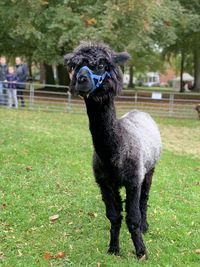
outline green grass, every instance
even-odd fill
[[[133,253],[133,247],[125,223],[122,224],[121,239],[121,257],[110,256],[106,254],[109,236],[109,223],[106,218],[104,208],[98,188],[94,181],[91,166],[92,145],[86,116],[81,115],[57,113],[5,110],[0,110],[0,119],[1,123],[0,138],[1,153],[0,160],[0,266],[4,267],[67,266],[128,266],[200,266],[200,255],[196,254],[195,250],[200,248],[200,220],[199,214],[200,192],[200,176],[199,155],[176,153],[172,150],[164,150],[155,174],[151,192],[149,214],[150,231],[144,237],[149,254],[149,260],[144,263],[138,263]],[[192,143],[193,130],[200,127],[199,122],[186,120],[157,119],[162,131],[167,126],[185,127],[191,130],[189,137]],[[61,251],[65,252],[65,258],[44,259],[44,253],[47,252],[54,256]],[[49,223],[49,217],[55,214],[59,214],[59,218],[53,223]],[[168,140],[163,140],[166,145]]]
[[[175,90],[171,87],[155,87],[141,86],[137,86],[134,88],[127,88],[127,90],[131,90],[146,91],[151,91],[149,92],[154,91],[169,92],[171,92]]]

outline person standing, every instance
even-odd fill
[[[12,108],[13,104],[12,106],[12,103],[14,99],[14,104],[15,108],[18,108],[17,91],[16,87],[17,83],[16,84],[17,80],[17,77],[13,67],[9,67],[8,69],[8,73],[6,77],[7,83],[8,102],[9,109],[10,108]]]
[[[27,80],[28,74],[28,69],[27,65],[23,63],[21,57],[16,57],[15,61],[16,63],[16,74],[18,83],[17,84],[17,93],[18,101],[20,98],[21,102],[21,106],[24,107],[25,107],[24,94],[24,90],[26,85],[25,84]]]
[[[3,56],[1,56],[0,59],[0,105],[6,105],[7,103],[7,97],[6,88],[6,84],[4,83],[6,79],[6,77],[8,70],[6,62],[6,58]]]

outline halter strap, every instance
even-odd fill
[[[77,80],[80,76],[80,72],[83,70],[87,70],[89,74],[93,84],[93,87],[92,92],[96,90],[102,83],[107,76],[110,78],[111,78],[111,77],[110,73],[106,71],[101,75],[94,74],[94,73],[89,67],[85,66],[81,67],[76,76],[77,78]]]

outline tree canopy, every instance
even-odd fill
[[[82,40],[94,40],[106,42],[116,51],[127,50],[132,56],[131,66],[140,71],[150,69],[161,69],[163,61],[161,55],[170,56],[183,55],[187,54],[184,65],[187,66],[187,61],[192,59],[192,66],[195,77],[195,89],[200,91],[200,47],[199,43],[200,31],[200,4],[198,0],[193,0],[189,1],[183,0],[105,0],[86,0],[88,1],[74,0],[6,0],[0,2],[0,25],[1,29],[0,34],[0,53],[9,56],[23,55],[29,60],[51,65],[52,64],[60,65],[63,61],[63,54],[70,51]]]

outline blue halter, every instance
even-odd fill
[[[78,72],[76,76],[77,80],[80,76],[80,72],[83,70],[87,70],[89,73],[89,75],[93,84],[93,88],[91,92],[95,91],[102,83],[106,77],[107,75],[110,79],[111,77],[110,73],[106,71],[101,75],[94,74],[92,70],[88,67],[87,66],[83,66]]]

